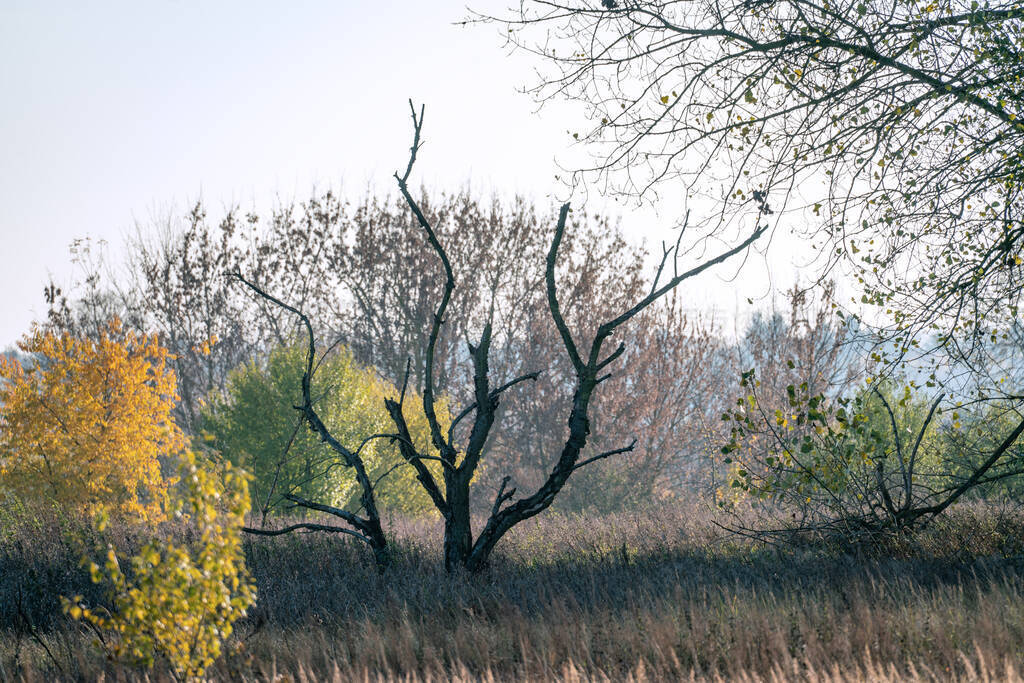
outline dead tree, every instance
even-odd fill
[[[474,573],[484,567],[497,543],[510,528],[548,509],[574,472],[607,458],[631,452],[637,441],[580,459],[591,431],[590,412],[593,400],[602,383],[612,377],[612,368],[626,350],[624,342],[607,352],[604,347],[623,326],[687,280],[747,250],[768,228],[758,225],[763,212],[758,213],[753,231],[736,245],[694,267],[680,271],[678,246],[666,249],[649,292],[621,313],[598,324],[588,340],[571,331],[560,308],[555,272],[571,206],[562,204],[546,258],[545,281],[548,312],[575,373],[572,402],[567,417],[568,434],[549,474],[535,491],[518,499],[506,476],[498,489],[482,529],[474,536],[471,520],[472,481],[482,460],[502,395],[539,376],[541,369],[499,383],[490,376],[489,359],[492,337],[491,321],[485,322],[478,341],[466,343],[473,367],[473,401],[454,416],[446,430],[436,412],[435,350],[457,282],[447,252],[407,187],[420,148],[424,109],[417,111],[410,101],[414,133],[408,164],[403,174],[395,173],[398,187],[442,266],[444,283],[428,336],[422,370],[422,402],[435,455],[417,452],[402,412],[405,384],[398,398],[384,402],[396,431],[369,437],[390,439],[397,443],[404,462],[416,470],[416,477],[437,508],[444,522],[444,560],[448,572],[461,568]],[[315,356],[315,336],[308,316],[238,274],[238,278],[260,297],[299,316],[307,332],[309,348],[302,384],[303,404],[296,407],[310,428],[337,452],[345,466],[352,469],[362,491],[360,511],[350,512],[290,495],[286,496],[294,505],[339,517],[347,526],[300,523],[278,530],[246,529],[253,533],[274,535],[302,529],[346,533],[369,544],[380,567],[387,565],[388,553],[374,491],[358,448],[352,450],[337,441],[317,415],[310,394]],[[427,460],[441,463],[440,483],[426,465]]]

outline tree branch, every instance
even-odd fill
[[[401,193],[420,225],[426,233],[429,244],[441,260],[445,276],[444,288],[441,301],[435,313],[429,336],[426,356],[424,360],[424,378],[423,401],[425,414],[429,424],[434,445],[443,457],[454,463],[455,459],[454,449],[445,440],[435,411],[434,382],[433,378],[436,348],[441,326],[455,286],[454,274],[447,254],[439,241],[433,228],[408,190],[407,182],[413,168],[418,150],[421,145],[421,135],[425,106],[421,106],[418,118],[414,105],[410,99],[414,131],[414,138],[410,153],[410,159],[404,175],[394,174]]]
[[[509,389],[522,382],[529,380],[537,381],[541,371],[536,371],[515,378],[495,389],[491,391],[489,395],[492,399],[496,398]],[[454,430],[458,423],[472,412],[478,403],[474,401],[461,411],[453,420],[449,428],[448,437],[449,442],[453,441]]]
[[[382,569],[388,564],[387,542],[381,526],[373,488],[361,456],[345,447],[335,438],[316,412],[311,395],[311,386],[315,356],[315,339],[311,321],[301,310],[284,302],[268,293],[236,272],[233,276],[261,297],[298,316],[306,329],[308,337],[308,345],[305,370],[301,382],[303,404],[296,407],[304,417],[313,431],[336,452],[341,455],[346,465],[353,469],[361,493],[360,497],[361,505],[367,515],[366,519],[340,509],[312,502],[287,493],[284,498],[302,506],[338,516],[365,535],[374,551],[378,567]]]
[[[571,362],[578,373],[582,372],[584,366],[575,343],[562,315],[558,301],[555,278],[555,267],[557,260],[558,250],[564,235],[567,217],[570,207],[569,203],[564,203],[561,208],[555,230],[546,260],[545,279],[549,311],[561,337]]]
[[[637,443],[637,439],[635,438],[628,446],[622,447],[604,452],[579,462],[573,467],[573,471],[579,469],[587,465],[612,456],[633,451]]]
[[[507,485],[511,479],[507,474],[503,478],[493,504],[491,513],[492,517],[498,514],[499,511],[502,504],[513,496],[516,491],[515,487],[507,491],[506,490]]]
[[[372,543],[368,537],[358,532],[346,528],[328,525],[313,523],[297,523],[281,529],[271,529],[247,527],[241,527],[242,531],[249,534],[265,536],[276,536],[285,534],[300,530],[306,530],[346,534],[354,537],[372,546]]]

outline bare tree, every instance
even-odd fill
[[[65,291],[52,281],[44,290],[49,325],[76,335],[94,336],[113,315],[121,318],[128,328],[147,333],[158,332],[162,344],[172,352],[180,399],[175,410],[177,422],[191,434],[198,429],[200,401],[212,390],[222,389],[228,373],[243,361],[259,358],[266,350],[269,338],[279,345],[291,340],[297,329],[291,316],[261,300],[256,303],[237,289],[229,274],[240,269],[259,273],[266,283],[289,292],[318,323],[328,321],[334,313],[320,305],[339,284],[322,257],[347,217],[345,204],[329,192],[298,206],[286,205],[273,212],[264,226],[254,214],[242,214],[237,208],[229,209],[220,220],[211,222],[202,203],[196,203],[180,223],[172,219],[138,227],[126,245],[127,257],[124,270],[114,268],[102,249],[86,240],[77,240],[71,245],[72,258],[80,273],[79,281]]]
[[[824,272],[841,263],[865,288],[863,301],[879,312],[891,360],[937,349],[968,359],[990,335],[1002,335],[1020,315],[1024,230],[1021,214],[1024,179],[1020,157],[1024,110],[1022,41],[1024,10],[1008,1],[937,0],[923,7],[894,0],[843,0],[821,3],[810,0],[633,0],[611,3],[528,0],[504,18],[484,18],[501,25],[509,41],[541,58],[540,80],[532,91],[540,102],[563,98],[582,103],[589,116],[576,135],[593,153],[593,163],[577,169],[575,179],[595,181],[629,196],[645,196],[663,187],[682,187],[713,202],[712,222],[727,222],[751,205],[763,206],[779,221],[797,211],[802,236],[818,243]]]
[[[759,210],[753,231],[736,245],[688,269],[680,268],[678,248],[666,249],[659,271],[648,291],[615,316],[583,325],[584,332],[573,331],[563,316],[556,276],[560,247],[565,237],[570,205],[562,205],[545,260],[545,286],[548,311],[575,375],[567,418],[568,433],[546,479],[531,493],[517,499],[506,478],[498,489],[483,527],[474,535],[471,522],[472,483],[482,459],[502,395],[537,377],[541,369],[502,381],[493,378],[489,362],[494,329],[489,315],[476,342],[466,342],[473,369],[473,401],[457,413],[445,431],[436,412],[435,358],[437,346],[456,287],[456,274],[435,229],[408,190],[408,181],[420,150],[423,114],[411,104],[414,135],[409,161],[404,173],[395,175],[400,192],[414,214],[443,272],[443,286],[430,326],[423,358],[422,405],[430,427],[434,454],[417,453],[400,408],[406,393],[385,402],[396,431],[379,437],[395,439],[407,464],[417,470],[417,476],[443,517],[445,567],[478,571],[486,564],[496,544],[511,527],[548,509],[575,471],[615,455],[631,453],[635,442],[581,458],[591,433],[591,411],[597,390],[613,376],[612,369],[627,351],[624,342],[608,352],[604,346],[617,332],[688,279],[743,252],[767,230],[757,223],[763,214]],[[315,335],[308,317],[239,274],[239,278],[259,296],[299,316],[308,334],[309,350],[303,384],[304,404],[298,407],[308,425],[330,444],[353,472],[363,492],[360,515],[290,496],[295,504],[337,516],[348,525],[328,529],[353,535],[369,544],[380,562],[386,561],[386,546],[372,486],[359,453],[336,441],[319,418],[308,393],[315,360]],[[441,462],[442,480],[439,484],[424,463],[430,459]],[[257,533],[283,533],[309,524],[281,530],[261,530]]]
[[[416,203],[444,246],[454,272],[460,273],[460,285],[453,293],[434,351],[435,391],[454,405],[472,400],[473,370],[466,357],[464,340],[487,321],[493,326],[489,365],[494,376],[519,376],[543,367],[530,392],[513,392],[504,399],[485,449],[484,461],[502,464],[477,471],[478,482],[497,488],[505,474],[518,489],[539,487],[549,472],[549,455],[565,437],[564,413],[576,377],[547,309],[544,258],[549,245],[544,222],[558,217],[542,215],[525,202],[480,204],[464,192],[432,198],[422,193]],[[628,467],[607,463],[581,474],[557,502],[562,509],[621,510],[653,495],[669,496],[668,482],[681,483],[684,469],[693,479],[705,418],[716,419],[722,410],[713,387],[730,375],[708,359],[723,346],[713,326],[696,316],[684,314],[682,300],[654,305],[629,332],[629,350],[622,359],[623,368],[592,406],[592,419],[614,433],[623,428],[634,430],[638,440]],[[339,274],[349,304],[338,317],[340,336],[363,362],[373,365],[398,385],[411,356],[411,383],[423,385],[423,362],[435,306],[445,283],[435,255],[404,198],[399,205],[373,199],[359,206],[328,251],[329,271]],[[643,250],[630,245],[608,220],[571,213],[556,268],[563,314],[571,328],[590,326],[622,309],[644,294]],[[613,446],[597,435],[585,449],[589,455]],[[704,387],[699,399],[693,388]]]
[[[200,402],[223,388],[229,372],[243,362],[263,363],[270,346],[290,343],[298,330],[295,316],[259,297],[251,298],[230,284],[230,272],[258,272],[264,291],[289,292],[290,303],[307,314],[327,345],[342,342],[394,384],[401,384],[408,359],[412,358],[410,383],[423,385],[423,360],[435,307],[445,284],[432,249],[404,198],[366,198],[352,206],[330,191],[301,203],[278,206],[264,219],[232,208],[212,221],[198,203],[179,222],[172,217],[139,227],[127,244],[126,268],[116,271],[103,252],[84,240],[74,246],[81,283],[66,296],[54,285],[47,289],[51,324],[78,335],[103,328],[107,318],[116,314],[136,331],[156,331],[173,354],[178,383],[177,422],[193,433],[201,429]],[[451,406],[473,401],[473,372],[463,340],[489,320],[493,327],[489,365],[494,376],[518,376],[544,367],[528,396],[513,392],[503,402],[483,459],[502,464],[477,471],[478,482],[496,489],[506,474],[519,490],[538,487],[548,475],[550,454],[566,436],[562,413],[567,409],[576,375],[548,313],[544,272],[550,225],[558,218],[522,201],[481,203],[464,191],[448,195],[418,194],[417,204],[436,232],[460,278],[435,347],[435,391]],[[619,372],[593,404],[591,418],[611,434],[626,426],[639,440],[628,465],[608,461],[581,474],[559,500],[561,509],[608,511],[630,507],[655,495],[661,500],[697,476],[701,447],[709,440],[706,428],[721,410],[712,387],[730,375],[708,359],[724,347],[712,325],[684,312],[682,300],[654,305],[629,332],[631,342]],[[644,292],[646,251],[627,242],[615,224],[601,217],[573,212],[569,217],[556,268],[563,314],[574,330],[612,316]],[[589,443],[582,458],[614,446],[598,433]],[[478,499],[473,510],[480,514],[487,505]],[[701,386],[709,396],[698,397],[693,388]]]

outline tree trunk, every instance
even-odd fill
[[[472,534],[470,516],[469,495],[468,486],[464,486],[461,481],[448,488],[449,513],[445,519],[444,546],[445,569],[449,573],[466,566],[472,547]]]

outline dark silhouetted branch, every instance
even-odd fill
[[[635,449],[637,442],[636,438],[627,446],[603,452],[579,462],[574,466],[574,470],[582,468],[585,466],[600,460],[616,455],[631,452]]]

